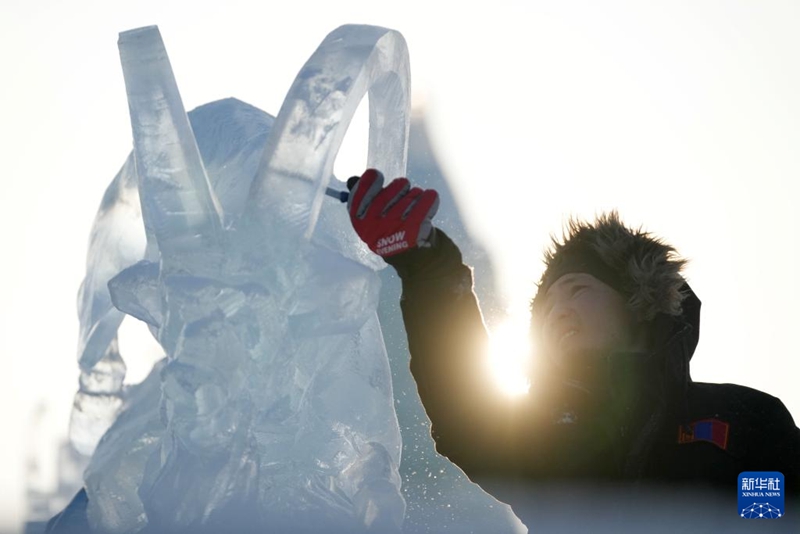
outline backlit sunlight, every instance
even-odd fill
[[[531,345],[528,335],[528,317],[523,314],[517,314],[490,329],[489,364],[493,378],[502,391],[509,396],[518,396],[528,393],[530,382],[527,375],[530,359]]]

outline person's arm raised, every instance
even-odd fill
[[[438,451],[458,465],[469,475],[500,475],[503,470],[514,470],[519,429],[515,423],[515,405],[494,386],[487,361],[488,336],[473,288],[472,270],[464,265],[459,249],[442,231],[433,227],[431,221],[439,204],[436,191],[411,188],[406,178],[396,179],[383,188],[383,178],[378,171],[369,170],[359,179],[348,182],[352,186],[348,206],[354,229],[373,251],[381,255],[398,272],[404,286],[401,306],[411,354],[411,369],[424,407],[433,425],[432,432]]]

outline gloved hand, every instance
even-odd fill
[[[383,174],[374,169],[368,169],[359,177],[353,177],[348,180],[348,187],[351,191],[347,203],[351,221],[357,233],[373,252],[385,258],[398,254],[413,248],[430,246],[429,238],[433,229],[431,220],[438,209],[439,201],[436,190],[425,190],[411,186],[407,178],[397,178],[385,187]]]

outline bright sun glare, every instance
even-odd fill
[[[527,370],[530,361],[531,343],[528,334],[528,318],[520,315],[510,318],[491,329],[489,345],[489,363],[492,375],[496,383],[504,393],[510,396],[519,396],[527,393],[530,387],[530,382],[527,376]]]

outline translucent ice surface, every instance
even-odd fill
[[[79,390],[75,398],[70,425],[70,438],[77,450],[86,456],[91,454],[100,438],[117,415],[122,403],[125,366],[117,350],[117,332],[125,314],[113,306],[107,287],[108,281],[123,269],[143,258],[145,251],[145,237],[142,226],[142,218],[133,157],[130,156],[106,191],[94,223],[90,239],[86,275],[79,290],[78,307],[80,323],[78,357],[81,373]]]
[[[342,205],[322,197],[347,126],[361,99],[370,92],[370,163],[395,175],[404,174],[408,131],[408,57],[400,34],[376,27],[344,26],[332,32],[300,71],[274,124],[264,113],[231,98],[197,109],[193,125],[187,118],[158,29],[151,27],[121,33],[119,44],[132,122],[134,153],[107,194],[109,207],[96,221],[93,240],[81,302],[81,363],[93,391],[111,398],[103,409],[75,407],[71,434],[91,450],[99,428],[121,412],[97,446],[85,478],[91,527],[102,531],[133,532],[146,528],[220,531],[239,525],[271,532],[400,532],[405,510],[398,471],[401,445],[387,357],[376,312],[380,285],[375,269],[382,264],[357,240]],[[114,347],[122,311],[147,323],[167,355],[143,384],[123,393],[124,363]],[[134,196],[140,201],[146,240],[122,251],[110,246],[137,213],[122,210]]]

